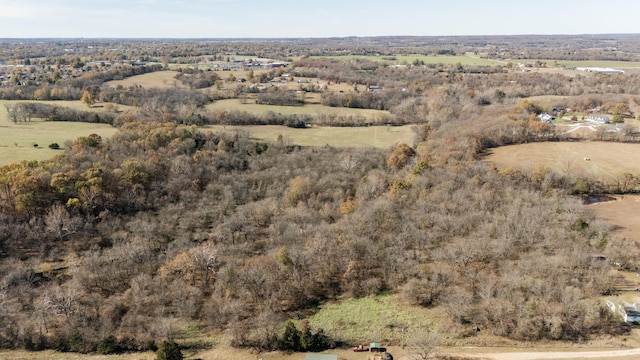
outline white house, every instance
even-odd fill
[[[553,119],[553,116],[545,112],[540,114],[539,113],[538,117],[542,122],[547,123],[551,123]]]

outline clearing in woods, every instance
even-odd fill
[[[202,127],[203,130],[222,131],[248,131],[251,138],[269,142],[275,143],[280,134],[286,144],[306,146],[323,146],[327,145],[337,147],[374,147],[386,149],[400,143],[413,144],[415,136],[413,125],[395,126],[345,127],[314,127],[299,129],[275,125],[258,125],[244,126],[215,125]]]
[[[361,117],[365,119],[381,119],[390,114],[388,111],[368,109],[360,109],[337,107],[332,107],[315,104],[309,104],[302,106],[284,106],[256,104],[253,102],[244,104],[238,99],[228,99],[224,100],[219,100],[204,107],[210,111],[242,111],[254,114],[265,114],[270,112],[284,114],[295,114],[316,115],[323,114],[327,115]]]
[[[187,87],[174,77],[179,73],[176,71],[157,71],[155,72],[147,73],[126,78],[122,80],[115,80],[104,83],[108,86],[116,86],[121,85],[125,88],[136,85],[147,89],[150,88],[161,88],[163,89],[176,87],[183,88]]]
[[[614,234],[623,238],[634,241],[640,245],[640,217],[634,216],[630,216],[630,214],[640,214],[640,195],[626,195],[613,197],[614,200],[608,201],[596,202],[589,205],[589,209],[599,218],[604,219],[616,226]],[[640,281],[637,277],[635,280]]]

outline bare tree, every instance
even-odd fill
[[[439,344],[441,342],[438,335],[424,328],[419,328],[421,329],[409,330],[413,333],[409,335],[409,339],[408,344],[411,349],[412,354],[420,359],[424,360],[428,359],[431,355],[435,353]]]
[[[48,212],[45,218],[46,229],[55,236],[57,240],[61,240],[71,234],[75,233],[80,226],[79,222],[72,218],[67,211],[62,205],[54,205]]]

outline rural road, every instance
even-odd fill
[[[637,356],[640,358],[640,349],[631,349],[629,350],[594,351],[586,352],[521,352],[499,353],[473,354],[464,354],[464,356],[471,358],[497,360],[535,360],[570,359],[598,359]]]

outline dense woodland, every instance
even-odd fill
[[[0,168],[0,343],[2,347],[86,352],[149,349],[158,341],[173,338],[185,324],[199,323],[212,332],[227,332],[233,345],[270,349],[286,347],[280,336],[287,319],[306,319],[318,305],[332,300],[394,292],[415,305],[442,308],[463,333],[473,328],[517,340],[585,340],[601,334],[621,334],[630,331],[595,298],[615,291],[609,271],[613,262],[628,270],[637,270],[638,246],[609,237],[610,226],[588,214],[576,194],[636,191],[637,178],[631,174],[615,184],[604,184],[585,175],[559,174],[543,167],[527,171],[494,168],[480,159],[485,150],[498,145],[563,139],[552,127],[537,120],[536,115],[548,106],[523,99],[534,95],[570,95],[561,105],[584,112],[596,108],[617,111],[623,119],[636,116],[640,79],[637,74],[567,76],[543,73],[519,73],[503,68],[470,68],[448,65],[393,67],[370,62],[304,58],[290,64],[291,74],[355,85],[352,93],[322,93],[322,103],[332,106],[390,110],[382,124],[415,124],[416,141],[386,150],[296,146],[283,141],[261,144],[241,131],[213,133],[195,125],[276,123],[299,127],[311,124],[350,126],[372,125],[357,118],[304,117],[205,111],[203,105],[219,98],[215,86],[208,92],[191,89],[108,88],[90,70],[76,77],[48,83],[17,85],[0,89],[6,100],[20,92],[22,99],[35,99],[35,91],[44,87],[68,89],[69,93],[137,107],[129,112],[112,112],[105,121],[120,129],[110,140],[91,134],[66,144],[64,153],[47,161],[10,164]],[[28,115],[57,120],[46,105],[15,105],[16,121],[28,121]],[[630,127],[616,135],[602,132],[600,140],[635,141],[636,130]],[[342,341],[323,337],[321,329],[314,329],[317,348]],[[380,94],[356,89],[375,84],[386,89]],[[264,90],[263,99],[277,101],[278,90]],[[73,120],[96,121],[93,114],[79,112]],[[23,44],[6,47],[27,58]],[[248,48],[249,44],[222,43],[218,46]],[[184,51],[191,43],[179,43],[171,51]],[[239,86],[234,98],[251,90]],[[204,56],[194,49],[180,54]],[[203,75],[198,81],[218,81]]]

